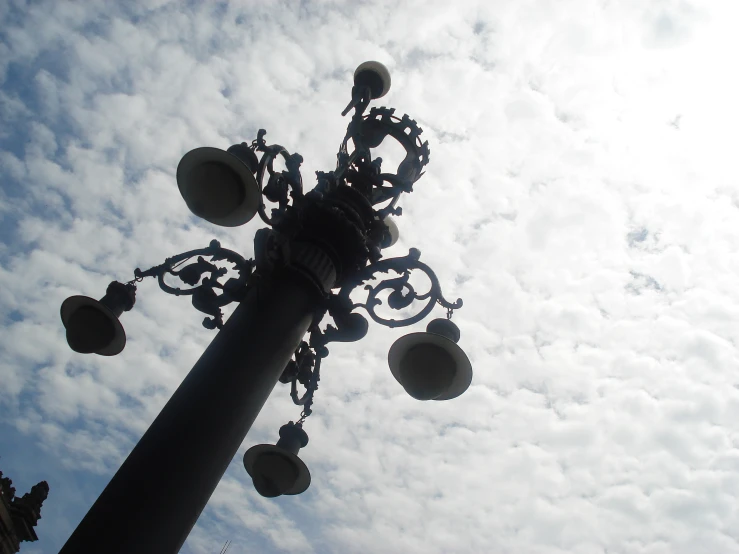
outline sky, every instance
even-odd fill
[[[0,468],[22,493],[44,478],[51,487],[37,530],[40,540],[22,547],[24,554],[55,554],[214,335],[187,300],[163,294],[152,280],[139,284],[135,309],[121,316],[129,340],[123,353],[111,358],[75,354],[67,346],[58,308],[69,295],[102,296],[110,280],[131,280],[135,267],[148,268],[177,253],[206,246],[213,238],[251,258],[259,218],[240,228],[223,229],[192,216],[178,192],[174,172],[183,153],[200,146],[229,147],[267,129],[267,139],[303,156],[302,174],[308,189],[315,170],[331,170],[348,120],[339,116],[350,97],[353,69],[364,60],[382,61],[393,75],[391,91],[377,102],[417,119],[432,150],[426,174],[401,201],[400,240],[384,256],[402,256],[414,247],[439,276],[446,298],[465,300],[454,316],[475,374],[468,392],[448,402],[420,402],[408,397],[387,369],[387,351],[394,340],[425,325],[393,330],[373,324],[362,343],[332,345],[306,429],[311,441],[300,453],[312,473],[312,486],[301,496],[264,499],[255,492],[240,459],[248,446],[276,440],[279,426],[299,416],[286,386],[278,384],[182,549],[185,554],[216,553],[230,539],[230,552],[612,554],[739,553],[739,183],[735,168],[739,106],[737,3],[731,0],[575,0],[234,2],[6,0],[0,6]]]

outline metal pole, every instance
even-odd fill
[[[174,554],[180,549],[295,350],[308,329],[321,299],[316,287],[300,274],[282,270],[281,274],[271,275],[254,285],[162,410],[63,547],[59,554],[105,553],[110,554]]]

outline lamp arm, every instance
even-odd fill
[[[363,288],[369,292],[364,303],[353,303],[350,309],[364,308],[373,320],[391,328],[408,326],[420,321],[428,315],[437,303],[448,310],[448,315],[463,305],[462,298],[450,303],[444,298],[438,278],[432,269],[420,260],[420,250],[412,248],[407,256],[380,260],[366,267],[357,274],[356,279],[342,287],[338,296],[348,299],[351,292],[364,282],[375,278],[376,274],[392,271],[400,275],[397,277],[384,279],[375,285],[368,284]],[[377,296],[387,289],[391,290],[387,300],[388,306],[394,310],[402,310],[409,307],[414,301],[427,301],[425,306],[417,313],[400,319],[388,319],[377,314],[376,307],[383,303]],[[430,288],[424,293],[418,293],[408,280],[415,269],[426,275],[430,282]]]
[[[249,279],[254,269],[254,262],[246,259],[234,251],[222,248],[219,241],[213,239],[208,247],[185,252],[166,259],[164,263],[145,270],[135,269],[133,283],[142,281],[145,277],[156,277],[160,287],[164,292],[177,296],[192,296],[192,303],[195,308],[212,317],[204,318],[203,326],[210,329],[221,328],[223,324],[223,316],[221,308],[232,302],[240,301],[246,293]],[[222,283],[218,280],[228,273],[228,269],[215,265],[216,260],[230,262],[239,276]],[[168,274],[176,277],[192,288],[184,289],[170,285],[164,280]],[[198,257],[195,262],[183,265],[194,257]],[[220,290],[221,294],[215,293],[216,289]],[[207,256],[211,261],[205,260]]]

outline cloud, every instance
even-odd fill
[[[182,551],[210,552],[232,539],[231,551],[584,553],[739,552],[734,506],[737,499],[737,312],[736,271],[739,249],[735,233],[739,190],[733,165],[739,81],[731,68],[736,10],[729,2],[522,2],[407,2],[219,3],[11,2],[0,11],[0,180],[0,315],[0,400],[6,462],[22,480],[50,474],[51,492],[39,528],[38,552],[55,552],[212,338],[187,300],[161,294],[152,281],[139,284],[136,308],[121,317],[129,340],[122,355],[106,360],[69,352],[58,316],[59,304],[72,293],[101,297],[109,282],[216,239],[250,258],[257,221],[238,229],[217,228],[191,216],[176,190],[175,169],[182,154],[201,145],[225,147],[267,129],[268,139],[304,156],[303,175],[308,185],[315,170],[331,168],[347,122],[338,113],[346,105],[353,69],[365,59],[379,59],[391,69],[393,90],[379,102],[417,119],[432,149],[427,173],[403,200],[399,242],[388,255],[404,255],[415,246],[440,278],[446,298],[466,301],[454,316],[476,375],[464,396],[446,403],[419,403],[407,397],[386,367],[387,349],[405,331],[374,327],[362,343],[332,346],[307,428],[311,443],[300,453],[312,472],[312,486],[301,496],[268,501],[256,495],[239,458],[251,444],[276,441],[279,426],[299,415],[283,385],[275,390]],[[33,471],[19,459],[34,454]]]

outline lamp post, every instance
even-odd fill
[[[135,269],[131,282],[112,282],[101,301],[79,295],[65,300],[61,312],[70,346],[79,353],[118,354],[125,345],[125,333],[118,317],[133,308],[137,283],[154,276],[165,293],[190,296],[193,306],[207,315],[202,325],[219,332],[119,469],[61,550],[63,554],[94,552],[152,554],[177,553],[277,382],[290,383],[293,402],[302,407],[300,418],[281,427],[278,444],[253,446],[244,456],[244,464],[258,492],[267,497],[304,492],[310,484],[310,474],[297,452],[309,443],[303,424],[310,413],[328,343],[360,340],[368,331],[368,320],[356,310],[362,307],[375,322],[391,327],[409,326],[425,318],[437,304],[446,309],[446,317],[431,321],[425,333],[413,333],[398,340],[390,350],[389,363],[393,375],[412,397],[424,400],[446,400],[460,395],[471,385],[471,364],[457,344],[460,330],[449,320],[462,301],[447,302],[433,271],[420,260],[420,252],[412,248],[407,256],[383,260],[381,250],[397,241],[398,228],[388,216],[402,214],[397,200],[421,175],[429,155],[428,143],[420,141],[421,129],[408,116],[396,117],[392,108],[368,108],[370,101],[386,94],[391,84],[387,68],[376,62],[365,62],[356,69],[351,101],[342,114],[354,111],[332,172],[317,172],[317,186],[305,193],[300,172],[302,157],[278,145],[267,145],[263,129],[251,144],[241,143],[224,150],[202,147],[185,154],[177,169],[177,184],[191,212],[214,224],[231,227],[244,224],[257,214],[269,226],[256,232],[253,261],[212,241],[208,247],[179,254],[148,270]],[[399,142],[407,154],[394,173],[383,172],[380,158],[372,158],[372,150],[388,137]],[[412,273],[424,273],[429,283],[428,291],[419,294],[409,280]],[[403,317],[391,320],[376,311],[382,300]],[[224,324],[221,308],[233,301],[239,304]],[[358,304],[351,297],[365,283],[366,299]],[[274,160],[282,156],[286,170],[275,171]],[[175,277],[190,288],[170,284]],[[277,205],[268,214],[265,200]],[[321,325],[327,314],[334,324]]]

